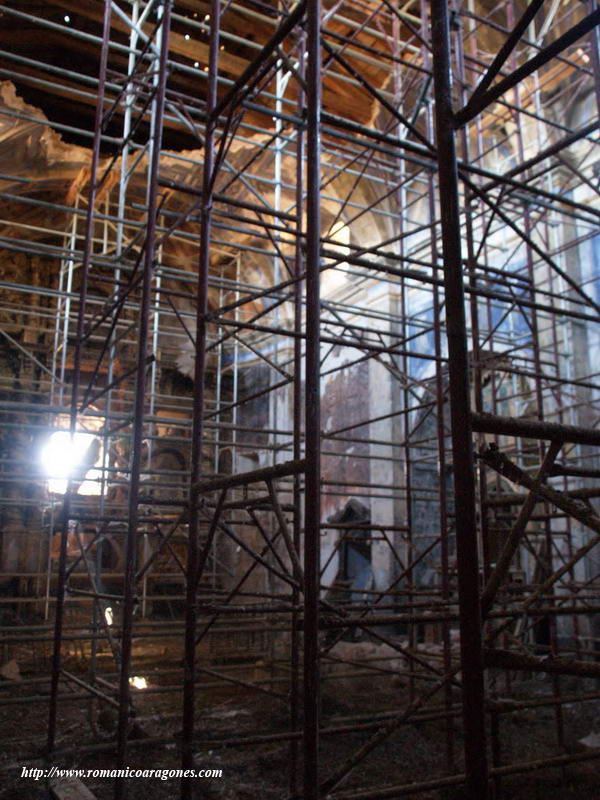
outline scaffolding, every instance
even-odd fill
[[[5,18],[78,37],[98,56],[99,74],[94,78],[2,50],[2,77],[95,105],[94,130],[55,122],[3,104],[0,119],[86,139],[88,160],[69,181],[61,203],[26,176],[2,174],[0,245],[8,256],[38,258],[49,278],[5,283],[3,342],[21,366],[17,379],[1,375],[0,428],[15,450],[2,455],[3,579],[14,581],[1,600],[16,616],[0,627],[3,652],[24,644],[51,657],[46,685],[49,723],[43,755],[54,764],[66,755],[57,714],[62,704],[85,699],[95,741],[82,748],[116,754],[115,767],[126,768],[131,748],[157,742],[135,739],[137,665],[159,640],[175,639],[184,661],[158,671],[172,682],[143,691],[181,695],[181,764],[192,770],[201,751],[278,742],[287,746],[288,797],[377,800],[464,786],[470,800],[500,797],[505,777],[599,758],[600,750],[571,753],[565,742],[564,704],[600,699],[598,691],[567,692],[563,677],[598,678],[598,511],[598,333],[600,259],[598,183],[599,11],[595,3],[442,2],[242,2],[102,1],[85,11],[99,28],[93,35],[4,4]],[[427,772],[405,784],[356,786],[355,771],[403,726],[434,719],[443,726],[445,747],[436,776]],[[216,686],[264,695],[289,704],[288,727],[206,741],[195,717],[205,693]],[[321,691],[336,676],[332,664],[355,676],[396,677],[407,691],[397,708],[322,722]],[[503,756],[502,717],[545,704],[555,712],[556,753],[507,763]],[[29,452],[58,431],[71,449],[82,435],[83,466],[51,491]],[[356,633],[394,654],[358,664],[334,648]],[[513,695],[516,674],[550,675],[549,693],[528,701]],[[338,764],[320,758],[324,741],[352,734],[363,737]],[[0,697],[0,704],[40,703],[37,677]],[[372,584],[350,585],[349,553],[367,553]],[[77,644],[88,666],[85,679],[65,667],[65,653]],[[168,150],[163,142],[172,131],[194,139],[196,150]],[[101,743],[97,717],[103,707],[117,714],[108,738]],[[242,650],[264,668],[249,678],[236,661]],[[30,553],[25,570],[7,557],[7,545]],[[251,41],[235,34],[241,18],[261,32]],[[46,212],[54,228],[27,221],[30,209]],[[187,50],[190,37],[202,37],[203,64]],[[227,50],[231,45],[253,53],[241,66]],[[193,779],[182,777],[181,798],[192,798]],[[336,94],[348,100],[348,114],[334,113]],[[199,88],[187,94],[178,82],[181,74]],[[115,798],[125,797],[127,780],[115,782]]]

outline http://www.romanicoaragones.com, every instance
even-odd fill
[[[128,767],[124,768],[69,769],[54,766],[47,768],[30,767],[22,766],[20,778],[27,778],[35,780],[72,779],[83,780],[93,778],[124,778],[128,779],[143,778],[155,778],[165,781],[180,778],[223,778],[223,769],[200,769],[145,769]]]

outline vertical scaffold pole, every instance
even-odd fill
[[[117,746],[117,764],[120,769],[125,767],[130,710],[130,687],[129,683],[132,657],[133,633],[133,617],[135,601],[136,581],[135,577],[138,541],[139,511],[146,398],[146,378],[153,276],[155,268],[156,250],[156,231],[158,220],[160,158],[168,67],[169,35],[172,0],[163,0],[162,5],[157,7],[160,21],[161,40],[152,124],[152,144],[148,182],[146,233],[144,249],[142,292],[139,316],[138,343],[136,361],[136,383],[131,448],[131,465],[128,510],[123,603]],[[126,797],[126,780],[119,776],[115,782],[115,799]]]
[[[475,479],[470,409],[468,340],[465,312],[462,267],[458,177],[453,113],[452,108],[449,11],[447,0],[431,0],[431,22],[440,212],[442,234],[448,356],[450,409],[454,485],[461,647],[462,690],[466,783],[467,797],[471,800],[485,800],[488,796],[484,698],[484,683],[475,489]]]
[[[98,180],[104,111],[104,103],[110,34],[111,16],[111,0],[105,0],[97,100],[95,114],[93,147],[90,171],[90,185],[84,235],[84,248],[80,274],[79,300],[71,391],[70,418],[69,428],[71,436],[75,435],[78,414],[81,371],[87,303],[88,278],[93,249],[94,219]],[[64,614],[67,559],[67,540],[73,488],[73,482],[69,481],[63,502],[55,613],[47,744],[48,755],[53,752],[56,738],[58,699]]]
[[[320,560],[320,271],[320,172],[321,152],[320,129],[321,89],[321,63],[320,32],[321,0],[314,0],[307,4],[307,46],[308,54],[306,95],[307,109],[306,187],[307,191],[306,290],[305,457],[304,562],[305,583],[304,588],[304,725],[303,736],[304,758],[304,800],[317,800],[319,793],[318,783],[319,723],[319,673],[318,620]]]
[[[214,166],[215,146],[217,92],[220,27],[220,0],[213,0],[211,8],[208,81],[201,209],[197,298],[197,319],[195,345],[194,398],[192,428],[192,442],[187,564],[186,577],[186,610],[185,625],[182,748],[182,768],[187,771],[193,767],[193,742],[195,719],[195,674],[196,656],[197,590],[200,564],[199,553],[199,498],[195,488],[202,474],[204,427],[207,326],[206,317],[208,309],[208,275],[210,263],[212,208],[212,179]],[[193,789],[193,780],[183,776],[181,784],[181,797],[185,800],[191,800]]]

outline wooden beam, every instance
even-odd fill
[[[195,39],[185,39],[184,35],[171,31],[169,43],[171,52],[194,61],[198,61],[203,65],[208,63],[209,53],[208,44]],[[101,23],[103,15],[102,5],[96,2],[92,4],[89,0],[84,3],[73,2],[73,0],[52,0],[52,4],[66,10],[90,20]],[[219,61],[219,68],[237,76],[241,74],[248,65],[249,61],[220,50]],[[110,27],[128,35],[130,29],[124,21],[113,14]],[[154,27],[150,24],[145,24],[142,29],[146,34],[150,34]]]

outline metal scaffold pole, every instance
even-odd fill
[[[182,766],[185,771],[193,767],[193,744],[196,696],[197,596],[200,575],[206,564],[211,545],[210,540],[200,549],[199,534],[200,523],[199,506],[201,499],[196,488],[203,475],[204,440],[206,405],[205,391],[206,383],[208,288],[211,246],[211,232],[213,199],[216,115],[219,41],[220,33],[220,0],[213,0],[211,7],[211,26],[210,30],[208,88],[202,181],[200,217],[200,246],[198,268],[194,373],[194,395],[189,503],[189,519],[186,582],[186,599],[182,750]],[[192,797],[193,779],[183,776],[181,787],[181,797],[186,800]]]
[[[306,325],[305,432],[304,558],[304,593],[303,682],[304,712],[303,747],[304,757],[304,797],[308,800],[316,800],[319,796],[319,722],[320,716],[319,643],[321,482],[320,351],[320,286],[321,240],[321,7],[320,0],[315,0],[307,5],[307,81],[306,92],[307,114],[306,175]]]
[[[436,137],[446,312],[446,334],[448,342],[448,358],[450,410],[455,507],[458,585],[460,617],[460,637],[465,763],[468,800],[485,799],[488,795],[481,607],[480,603],[478,542],[473,441],[470,414],[469,362],[462,263],[458,176],[452,99],[449,8],[446,0],[433,0],[431,10],[432,63],[435,98]]]

